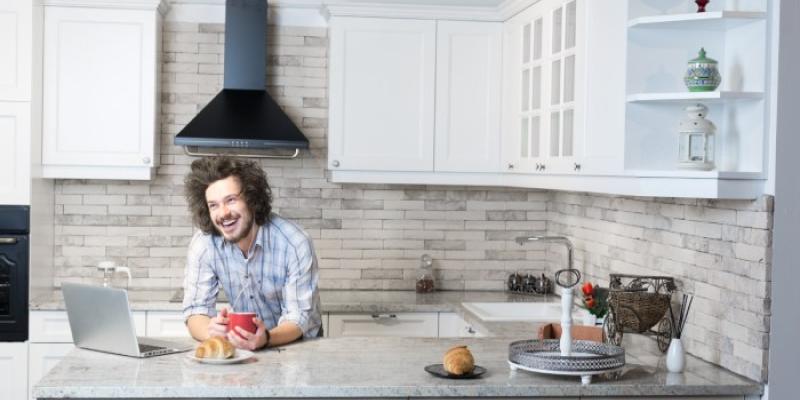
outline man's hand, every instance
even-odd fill
[[[209,337],[213,337],[217,336],[224,337],[226,336],[226,332],[228,321],[228,312],[227,308],[222,308],[219,314],[209,320],[208,329],[208,333]]]
[[[266,335],[265,333],[266,329],[265,325],[261,319],[254,317],[253,321],[257,327],[257,329],[255,333],[248,332],[238,325],[233,329],[237,332],[232,331],[227,333],[227,339],[237,348],[254,351],[266,346]]]

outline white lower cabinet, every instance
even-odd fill
[[[23,368],[27,364],[28,350],[28,343],[0,343],[0,375],[0,387],[2,391],[2,398],[12,400],[22,400],[27,398],[28,383],[27,368]]]
[[[390,336],[413,337],[438,337],[438,313],[391,313],[369,314],[345,314],[329,313],[329,337],[358,336]]]
[[[478,331],[472,325],[467,322],[459,315],[453,312],[443,312],[439,314],[438,326],[439,324],[438,336],[442,338],[484,337],[486,336],[486,334]]]
[[[191,337],[185,323],[185,319],[182,312],[160,311],[147,311],[146,336],[163,337]]]
[[[72,343],[73,341],[67,315],[65,311],[35,311],[30,313],[29,326],[29,341],[32,343]],[[132,312],[137,336],[146,336],[146,312],[142,311]]]
[[[19,393],[12,391],[13,395],[7,398],[11,400],[22,400],[32,398],[34,385],[62,358],[74,348],[72,335],[66,311],[31,311],[29,317],[29,341],[24,343],[11,343],[7,345],[18,345],[24,347],[24,356],[16,358],[12,364],[0,366],[0,372],[9,371],[22,375],[13,382],[20,381],[26,386]],[[146,336],[147,330],[147,311],[136,311],[132,313],[137,336]],[[2,347],[8,344],[2,343],[0,349],[0,365],[5,361],[9,353]],[[3,381],[9,374],[5,373],[0,373],[0,387],[8,387]]]
[[[72,343],[29,343],[28,354],[28,396],[33,399],[33,387],[45,375],[65,356],[75,347]]]

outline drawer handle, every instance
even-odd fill
[[[17,238],[13,237],[0,237],[0,244],[16,244],[17,242]]]
[[[398,315],[394,314],[371,314],[371,317],[374,319],[396,319]]]
[[[470,334],[474,334],[472,335],[476,334],[476,332],[473,328],[472,326],[468,326],[467,329],[467,333]]]

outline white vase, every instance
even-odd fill
[[[667,353],[666,363],[668,372],[676,373],[683,372],[685,365],[685,351],[681,339],[677,338],[673,338],[670,343]]]

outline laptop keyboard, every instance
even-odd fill
[[[142,353],[146,353],[151,351],[167,349],[165,347],[161,346],[156,346],[144,344],[139,344],[139,351]]]

